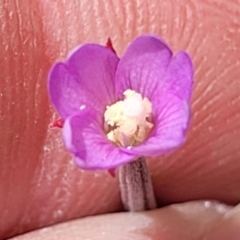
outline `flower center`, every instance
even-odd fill
[[[148,135],[153,126],[151,117],[152,113],[152,104],[147,98],[143,98],[140,94],[132,90],[128,89],[123,94],[125,99],[117,102],[110,106],[107,106],[106,110],[104,114],[105,126],[104,126],[107,133],[108,139],[114,142],[119,146],[130,147],[138,144],[144,141],[144,140]]]

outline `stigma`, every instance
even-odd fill
[[[152,118],[152,106],[151,102],[140,94],[132,90],[128,89],[123,93],[124,99],[115,103],[110,106],[107,106],[104,115],[104,121],[105,123],[104,128],[106,132],[108,139],[118,145],[118,146],[129,147],[136,145],[144,141],[153,127]]]

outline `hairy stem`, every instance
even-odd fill
[[[121,195],[122,200],[125,210],[132,211],[140,211],[153,209],[157,206],[154,194],[151,180],[146,162],[145,157],[140,157],[134,161],[120,167],[118,172],[119,176],[119,179]]]

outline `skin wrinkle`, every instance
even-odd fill
[[[186,204],[178,204],[153,211],[134,213],[120,213],[96,217],[92,217],[66,223],[27,234],[25,236],[13,238],[13,240],[46,239],[70,239],[74,240],[81,239],[108,239],[123,240],[128,239],[159,240],[160,238],[163,240],[193,240],[204,239],[205,235],[210,236],[219,225],[221,226],[228,218],[234,218],[238,210],[229,207],[218,203],[205,201],[206,202],[193,202]],[[233,236],[229,230],[224,233],[226,237],[225,239],[229,239],[229,234]],[[234,227],[239,227],[240,220],[235,221]],[[93,229],[99,234],[94,235]],[[212,240],[212,238],[207,237],[207,239]]]
[[[206,99],[202,97],[200,98],[200,97],[196,99],[202,99],[201,103],[200,101],[199,104],[199,106],[204,106],[203,101],[207,101],[206,100]],[[219,94],[219,98],[216,98],[216,102],[223,101],[221,100],[225,98],[222,97],[222,93],[221,95]],[[202,149],[205,149],[207,145],[200,142],[199,143],[202,147]],[[222,135],[222,133],[224,130],[224,128],[218,130],[219,133],[217,135]],[[239,170],[236,170],[234,174],[236,178],[237,182],[238,181],[237,172]],[[221,87],[221,83],[220,86],[216,79],[215,84],[218,88]],[[204,137],[206,136],[206,132],[200,134]],[[211,156],[211,154],[207,153],[203,154],[206,156]],[[232,81],[231,83],[236,85],[237,83],[236,81]],[[234,122],[235,126],[236,124],[236,118],[235,121],[230,122],[229,124],[231,124]],[[212,69],[211,73],[212,73],[213,76],[215,70]],[[232,92],[229,88],[228,92],[232,95]],[[195,120],[195,122],[199,122],[199,124],[202,120]],[[218,121],[218,125],[222,123],[224,121]],[[202,133],[203,129],[204,128],[200,128],[202,129],[199,129]],[[224,77],[222,73],[220,73],[221,77]],[[220,153],[218,159],[222,157]],[[185,156],[185,158],[189,158],[189,154],[188,156]],[[198,159],[204,159],[199,156]],[[196,164],[198,164],[199,161],[196,160]],[[196,92],[200,92],[202,91],[197,91],[198,89],[197,90],[196,88]],[[235,112],[235,117],[238,118],[236,114]],[[202,153],[205,151],[201,150],[201,154]],[[208,93],[212,95],[212,92],[210,92]],[[219,111],[220,113],[220,108],[217,108]],[[184,151],[189,153],[191,151]],[[208,168],[206,168],[206,171],[208,171]],[[231,135],[232,136],[230,131],[229,135]],[[179,185],[182,184],[184,183],[179,183]],[[216,134],[215,132],[215,136],[217,137]],[[199,117],[198,119],[201,117],[199,115]],[[218,117],[219,120],[219,116],[215,116]],[[209,163],[208,161],[208,165],[209,167]],[[197,107],[196,105],[195,110]],[[208,110],[207,108],[205,111]],[[208,37],[210,35],[209,33]],[[230,54],[226,55],[229,56],[229,55]],[[220,62],[217,63],[220,64]],[[204,66],[204,64],[201,65]],[[211,78],[213,78],[212,75]],[[223,93],[226,94],[226,92]],[[237,104],[236,107],[238,107]],[[201,118],[204,119],[204,118],[205,117]],[[224,119],[224,117],[221,118]],[[211,148],[214,149],[214,148],[215,147]],[[237,73],[236,70],[235,72]],[[215,108],[216,110],[216,105]],[[239,131],[238,134],[239,136]],[[233,158],[236,159],[238,158]],[[216,173],[216,168],[215,171]],[[236,67],[235,69],[237,69]],[[197,75],[196,77],[198,77]],[[205,82],[207,82],[206,80]],[[235,88],[237,88],[236,86]],[[233,107],[232,109],[234,109]],[[206,141],[205,139],[204,141]],[[232,141],[234,141],[233,139]],[[209,25],[209,22],[208,23]],[[221,99],[220,97],[221,96]],[[194,105],[194,102],[193,103]],[[202,115],[203,117],[203,114]],[[183,157],[184,159],[184,156]],[[174,160],[173,161],[174,163]]]
[[[192,99],[194,115],[187,141],[183,148],[158,160],[149,161],[155,188],[159,203],[166,203],[199,198],[214,198],[235,204],[240,201],[239,148],[240,124],[238,110],[240,106],[240,99],[237,92],[239,85],[238,77],[240,73],[239,64],[240,39],[239,32],[239,17],[240,9],[238,1],[185,1],[176,3],[172,1],[148,1],[144,4],[139,0],[134,2],[109,0],[104,2],[104,7],[99,10],[95,7],[96,14],[87,0],[51,1],[38,0],[33,2],[28,0],[17,1],[9,0],[0,0],[0,23],[1,28],[0,43],[1,60],[0,65],[0,122],[0,128],[2,144],[0,148],[0,183],[0,210],[1,214],[0,225],[0,239],[61,221],[88,215],[121,210],[121,206],[117,181],[104,172],[95,173],[82,171],[75,168],[68,153],[64,150],[60,133],[56,130],[46,130],[48,125],[56,115],[49,108],[46,91],[46,79],[49,68],[55,60],[64,59],[68,51],[80,43],[88,41],[105,44],[108,35],[112,38],[114,46],[120,56],[131,39],[143,31],[157,33],[176,51],[183,49],[189,52],[193,58],[196,71],[194,95]],[[100,23],[109,23],[98,28],[96,20]],[[138,4],[141,7],[148,6],[147,10],[137,9]],[[208,102],[208,108],[203,108]],[[212,89],[208,90],[210,83]],[[43,205],[47,198],[47,204]]]
[[[226,239],[237,240],[240,238],[239,226],[240,218],[239,219],[240,213],[240,206],[236,206],[234,210],[231,210],[225,214],[223,218],[219,221],[218,222],[213,228],[208,231],[206,238],[206,240],[222,240]]]
[[[36,99],[33,92],[27,90],[30,88],[35,89],[35,79],[41,77],[41,69],[34,71],[34,66],[31,59],[36,55],[41,58],[45,58],[44,54],[34,45],[34,41],[40,42],[40,34],[32,35],[32,25],[28,22],[23,26],[22,14],[28,12],[30,5],[27,0],[23,6],[15,2],[12,6],[6,2],[3,6],[0,21],[7,23],[1,35],[2,41],[10,46],[6,48],[3,44],[0,51],[4,54],[4,60],[0,63],[1,74],[0,72],[2,98],[1,101],[1,133],[5,133],[0,136],[4,144],[0,146],[1,158],[1,182],[8,183],[0,186],[0,206],[2,214],[1,219],[8,220],[0,224],[0,233],[8,226],[15,225],[15,221],[21,223],[23,212],[26,206],[25,202],[24,195],[28,195],[29,191],[28,181],[24,182],[23,178],[30,179],[35,175],[32,169],[35,169],[38,164],[39,155],[41,150],[36,146],[43,143],[43,132],[38,131],[40,124],[46,124],[49,112],[41,107],[47,103],[45,96],[40,96]],[[35,18],[35,28],[39,28],[40,22],[38,18]],[[35,138],[29,136],[29,132],[34,129]],[[20,114],[23,110],[29,108],[33,110],[24,111],[24,114]],[[24,62],[24,70],[18,67]],[[34,109],[36,105],[36,100],[39,102],[38,108]],[[29,144],[34,148],[29,152]],[[41,123],[39,121],[39,116],[43,117]],[[45,59],[44,68],[48,62]],[[11,58],[11,65],[7,64]],[[8,17],[12,19],[7,22]],[[17,230],[21,232],[21,227]],[[16,40],[9,41],[11,38]],[[19,205],[23,207],[18,209]],[[35,75],[33,79],[33,71]],[[15,183],[23,183],[20,185]],[[30,160],[35,159],[35,161]]]

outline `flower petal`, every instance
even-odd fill
[[[153,104],[154,108],[153,110],[154,116],[154,127],[148,138],[141,144],[139,146],[133,147],[129,150],[125,149],[126,152],[135,154],[141,156],[153,156],[160,155],[176,148],[183,144],[185,140],[185,133],[189,123],[189,119],[190,115],[189,106],[187,101],[181,99],[174,95],[169,93],[165,93],[155,100]]]
[[[162,40],[154,36],[148,35],[144,35],[135,39],[132,43],[127,49],[125,53],[120,61],[117,69],[116,78],[116,89],[119,97],[122,97],[122,93],[127,89],[131,89],[142,94],[144,96],[150,99],[155,91],[160,88],[160,89],[164,88],[165,84],[166,72],[168,66],[171,60],[172,54],[171,50],[168,47]]]
[[[92,108],[87,107],[75,115],[70,117],[66,119],[63,129],[63,136],[65,144],[68,150],[74,154],[76,163],[82,168],[89,169],[107,169],[114,168],[118,166],[133,160],[136,156],[135,154],[123,152],[123,148],[118,147],[112,143],[107,139],[105,134],[102,129],[103,127],[103,123],[101,118],[98,113]]]
[[[49,76],[49,93],[52,101],[56,109],[62,118],[66,119],[69,116],[76,113],[82,105],[91,106],[102,113],[107,105],[112,103],[115,99],[114,80],[115,74],[119,59],[110,49],[96,44],[86,44],[74,51],[68,59],[66,63],[57,63],[52,69]]]
[[[79,111],[80,103],[81,105],[80,96],[81,90],[80,86],[77,81],[75,76],[71,75],[66,65],[62,63],[57,63],[53,68],[50,74],[49,81],[49,93],[51,100],[53,104],[60,116],[64,119],[71,114],[73,114]]]
[[[193,83],[193,68],[191,59],[186,52],[179,52],[172,60],[169,66],[168,71],[168,80],[165,81],[168,82],[169,86],[169,91],[172,92],[181,98],[187,100],[189,100],[191,96]]]

